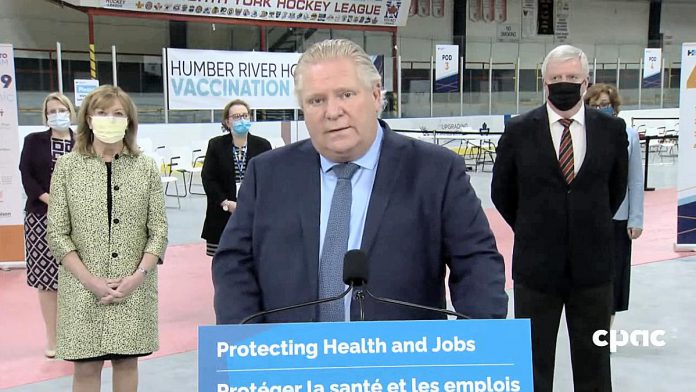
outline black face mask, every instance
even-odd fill
[[[562,111],[567,111],[574,107],[581,99],[581,89],[582,83],[559,82],[561,83],[548,84],[549,95],[548,100],[558,109]]]

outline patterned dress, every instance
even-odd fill
[[[56,291],[58,284],[58,263],[51,252],[47,244],[46,237],[46,214],[34,213],[27,213],[24,220],[26,253],[27,282],[29,286],[42,290]],[[58,158],[72,150],[72,140],[66,139],[51,138],[51,152],[52,158],[51,167],[46,169],[52,171]]]
[[[135,155],[125,151],[114,157],[111,166],[111,180],[109,185],[107,166],[99,157],[82,155],[73,151],[58,160],[51,184],[51,202],[48,207],[48,243],[57,260],[63,260],[68,253],[75,251],[88,271],[99,278],[122,278],[135,273],[146,251],[163,259],[167,243],[167,226],[163,192],[158,169],[152,159],[143,155]],[[148,273],[143,283],[122,302],[105,305],[62,265],[59,269],[58,299],[57,358],[75,360],[116,355],[127,356],[147,354],[158,350],[158,310],[157,269]],[[111,220],[107,201],[111,191]]]

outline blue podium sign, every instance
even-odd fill
[[[500,392],[533,391],[531,356],[530,326],[528,320],[443,320],[439,321],[404,321],[268,324],[205,326],[199,327],[199,343],[198,364],[200,392]]]

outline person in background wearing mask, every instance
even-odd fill
[[[638,132],[633,128],[627,127],[629,161],[628,166],[628,183],[627,194],[613,219],[614,227],[615,252],[614,275],[614,300],[612,312],[612,322],[616,312],[624,311],[628,309],[630,287],[631,253],[632,240],[637,239],[642,234],[643,226],[643,214],[644,188],[640,142]],[[617,116],[621,106],[621,99],[615,87],[609,84],[599,83],[590,87],[584,97],[584,104],[613,116]]]
[[[613,296],[614,232],[612,221],[626,193],[628,166],[627,138],[623,120],[605,115],[594,109],[585,107],[581,98],[587,87],[589,77],[587,57],[579,48],[562,44],[551,51],[542,63],[542,75],[548,103],[525,114],[509,119],[499,143],[493,171],[491,197],[496,207],[514,232],[512,269],[514,284],[514,310],[516,318],[531,319],[532,346],[535,392],[552,391],[557,337],[561,313],[565,307],[566,323],[568,327],[575,391],[611,391],[609,346],[599,347],[592,342],[596,330],[609,330]]]
[[[157,265],[163,259],[167,243],[167,226],[163,191],[158,168],[152,159],[142,154],[135,143],[138,124],[136,108],[130,97],[118,87],[103,85],[91,92],[84,100],[78,116],[78,131],[73,151],[57,160],[51,186],[47,235],[49,247],[60,262],[58,292],[58,329],[56,357],[74,362],[73,391],[99,391],[104,360],[113,362],[113,391],[136,391],[138,384],[138,358],[158,350],[158,328]]]
[[[70,127],[75,118],[75,110],[70,100],[64,95],[58,92],[47,95],[42,104],[43,122],[50,128],[45,131],[32,133],[25,137],[19,166],[23,185],[27,198],[25,209],[25,238],[27,281],[28,285],[38,290],[39,301],[45,325],[47,342],[44,355],[49,358],[55,357],[58,274],[58,263],[49,249],[46,240],[46,215],[49,202],[49,190],[52,173],[57,159],[72,150],[74,135]]]
[[[220,237],[226,225],[230,215],[236,208],[237,194],[240,185],[243,180],[249,160],[262,153],[272,149],[270,142],[265,139],[248,133],[252,124],[250,120],[250,107],[245,101],[238,99],[228,102],[223,111],[222,128],[224,132],[230,132],[232,136],[226,135],[218,136],[210,140],[201,174],[203,184],[207,197],[207,204],[206,215],[201,237],[207,241],[206,254],[212,257],[217,249]]]

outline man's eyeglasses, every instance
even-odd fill
[[[233,120],[238,120],[243,119],[247,120],[250,118],[249,113],[245,113],[243,114],[233,114],[229,117]]]

